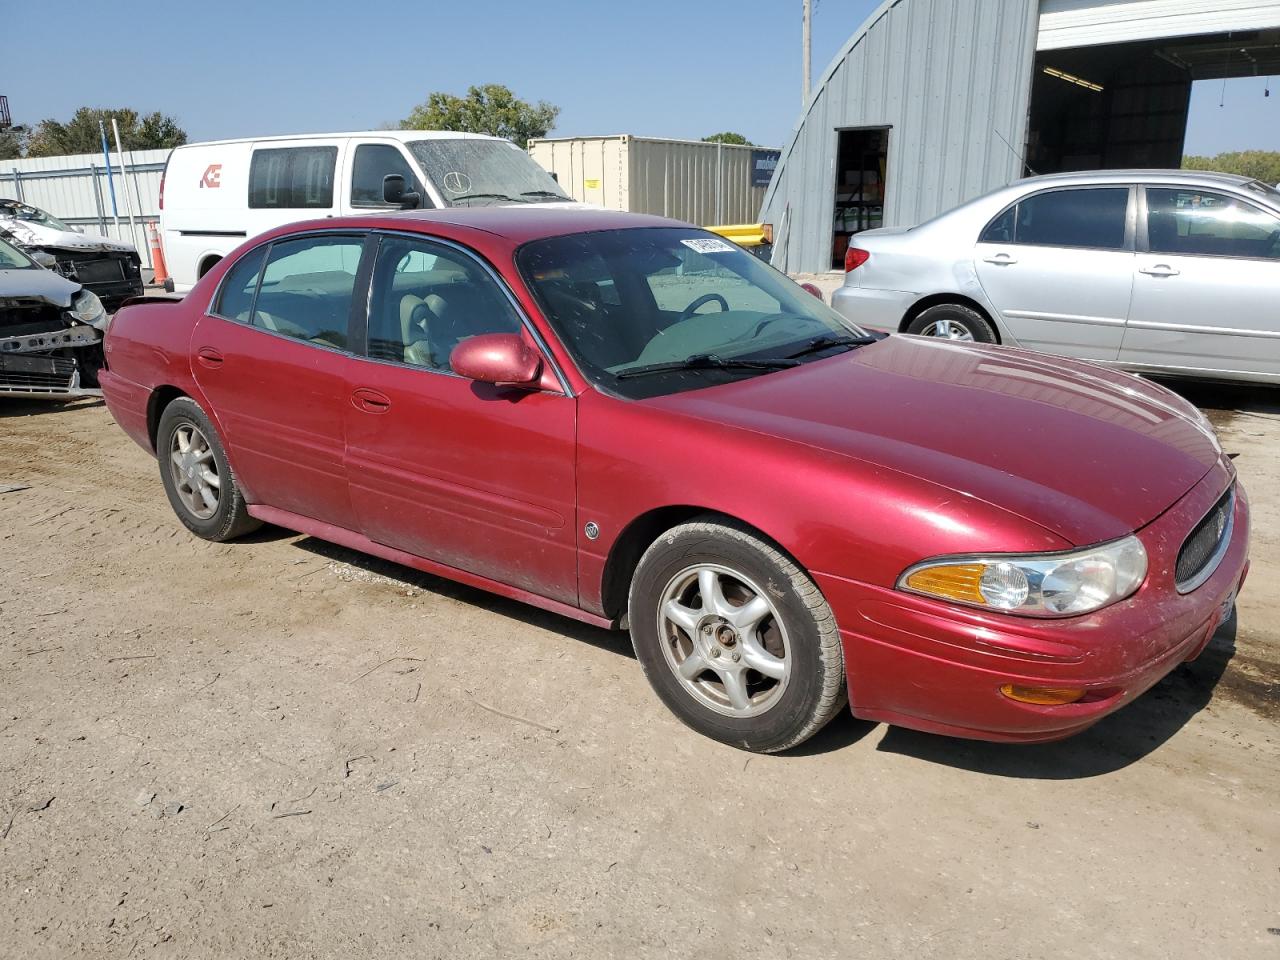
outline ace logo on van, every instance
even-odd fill
[[[208,165],[204,172],[199,185],[202,188],[220,188],[221,184],[220,181],[222,166],[221,162]]]

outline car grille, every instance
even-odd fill
[[[76,360],[69,358],[40,355],[15,355],[11,356],[0,356],[0,395],[9,392],[64,393],[71,389],[73,376],[77,368]]]
[[[1210,576],[1221,560],[1231,536],[1234,501],[1234,488],[1232,486],[1197,525],[1183,543],[1177,558],[1175,576],[1177,589],[1184,593],[1189,592],[1197,587]]]

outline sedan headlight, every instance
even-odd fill
[[[105,325],[106,316],[104,307],[97,295],[88,290],[82,290],[74,297],[70,311],[73,317],[83,323],[100,328]]]
[[[939,558],[914,565],[899,578],[898,589],[927,596],[1008,613],[1042,617],[1064,617],[1092,612],[1130,596],[1140,586],[1147,572],[1147,554],[1141,542],[1133,535],[1112,542],[1067,553]]]

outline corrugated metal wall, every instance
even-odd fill
[[[625,136],[536,140],[530,142],[529,151],[534,160],[558,177],[560,185],[575,199],[618,210],[666,216],[704,226],[755,222],[766,188],[751,186],[752,151],[768,148]]]
[[[1047,50],[1148,39],[1266,28],[1280,26],[1280,2],[1271,0],[1215,0],[1209,4],[1202,0],[1042,0],[1038,47]]]
[[[1024,143],[1038,23],[1038,0],[886,0],[835,58],[815,92],[780,162],[759,218],[776,226],[775,265],[789,272],[820,272],[830,270],[838,130],[862,127],[890,127],[886,179],[885,226],[912,225],[1018,177],[1022,165],[1016,153]]]
[[[150,266],[150,251],[143,223],[158,222],[160,181],[169,150],[127,151],[123,179],[114,151],[111,160],[119,226],[114,222],[110,187],[103,154],[96,154],[0,161],[0,197],[16,199],[40,208],[72,225],[134,243],[145,265]],[[131,237],[125,193],[127,188],[137,226]]]

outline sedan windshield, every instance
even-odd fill
[[[0,201],[0,218],[8,218],[45,225],[53,229],[65,232],[75,232],[73,227],[40,209],[26,204],[14,201]]]
[[[687,390],[785,369],[864,344],[866,335],[809,293],[741,248],[707,232],[691,228],[641,228],[568,235],[528,243],[517,254],[518,267],[547,317],[588,378],[625,397],[645,397]]]
[[[452,206],[492,205],[516,202],[531,203],[568,200],[553,178],[515,144],[505,140],[441,138],[408,142],[408,146],[430,179],[438,188],[446,204]]]
[[[4,240],[0,239],[0,269],[6,270],[11,269],[29,269],[37,266],[32,260]]]

